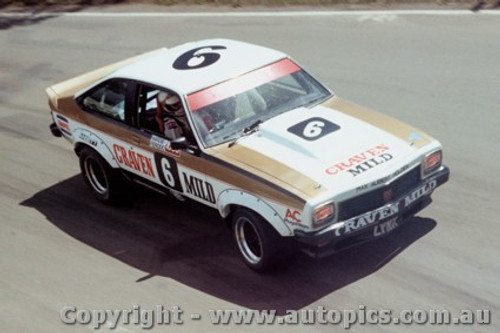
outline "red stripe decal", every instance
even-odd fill
[[[289,59],[284,59],[277,62],[241,76],[206,89],[199,91],[187,96],[187,100],[190,110],[194,111],[227,98],[264,84],[289,74],[299,71],[301,68]]]

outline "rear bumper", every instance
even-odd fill
[[[51,132],[53,136],[57,137],[61,137],[62,135],[62,134],[60,130],[55,123],[52,123],[49,127]]]
[[[448,167],[442,167],[438,172],[424,180],[401,196],[383,206],[344,221],[338,222],[317,231],[312,232],[296,231],[295,235],[295,239],[299,242],[306,253],[314,257],[322,257],[339,251],[374,239],[388,234],[424,208],[431,202],[431,195],[434,189],[448,181],[450,172]]]

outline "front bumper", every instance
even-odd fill
[[[402,195],[390,202],[378,208],[340,222],[335,223],[317,231],[309,232],[298,230],[295,233],[295,239],[301,244],[304,251],[308,254],[314,257],[322,257],[371,240],[388,234],[428,205],[431,201],[431,195],[434,189],[448,181],[450,172],[448,167],[443,166],[440,170],[431,176],[425,179]]]

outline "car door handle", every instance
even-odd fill
[[[138,145],[139,145],[140,141],[140,137],[135,135],[132,135],[132,143]]]

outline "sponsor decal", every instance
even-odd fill
[[[342,226],[335,230],[335,236],[341,236],[362,229],[385,219],[396,216],[400,212],[422,197],[431,193],[437,186],[437,180],[432,180],[413,191],[398,202],[358,216],[346,221]]]
[[[377,157],[369,159],[354,168],[349,169],[347,170],[352,176],[356,176],[378,165],[386,162],[392,159],[393,157],[392,155],[388,153],[384,153]]]
[[[392,159],[394,157],[386,151],[390,150],[389,146],[381,144],[351,157],[344,161],[331,166],[325,169],[325,173],[332,176],[336,175],[341,172],[345,171],[349,173],[354,177],[376,166],[384,163]]]
[[[89,131],[85,130],[81,130],[81,131],[78,137],[81,141],[85,142],[95,147],[96,147],[101,140],[97,138],[94,134]]]
[[[285,220],[286,223],[294,227],[303,229],[307,230],[311,228],[310,227],[302,223],[290,221]]]
[[[394,204],[382,208],[365,214],[349,220],[345,222],[342,228],[336,229],[336,236],[350,233],[364,228],[386,218],[393,216],[399,213],[399,204]]]
[[[416,142],[424,139],[424,137],[417,133],[413,132],[409,134],[408,140],[410,141],[410,145],[413,146],[415,143]]]
[[[304,139],[309,141],[313,141],[318,139],[328,134],[338,130],[340,127],[337,125],[328,121],[328,120],[319,117],[315,117],[303,121],[299,123],[288,128],[287,131],[296,135]]]
[[[199,109],[225,99],[231,97],[248,90],[259,86],[300,70],[298,66],[289,59],[284,59],[277,62],[251,72],[200,91],[194,93],[187,96],[187,101],[190,110],[194,112]]]
[[[187,194],[191,194],[212,204],[216,202],[214,189],[212,185],[208,182],[196,177],[192,175],[189,175],[183,172],[182,174],[183,176],[184,184]]]
[[[437,186],[437,182],[438,181],[434,180],[430,182],[414,191],[410,194],[404,198],[404,207],[408,206],[420,198],[432,192]]]
[[[295,210],[288,208],[285,215],[285,220],[289,222],[293,222],[300,223],[301,221],[301,213],[299,210]]]
[[[424,138],[423,136],[417,133],[413,132],[411,134],[410,132],[409,139],[411,141],[416,141],[423,140]]]
[[[385,184],[390,180],[397,177],[398,176],[409,169],[411,165],[406,165],[401,168],[397,170],[389,176],[383,177],[374,181],[360,186],[356,188],[356,192],[361,192],[366,190],[372,187]]]
[[[309,229],[309,227],[301,222],[301,211],[293,209],[288,208],[286,212],[284,221],[288,224],[289,224],[296,227],[304,229]]]
[[[379,224],[374,227],[373,231],[373,235],[376,237],[380,236],[393,230],[398,227],[397,218],[393,218],[389,220]]]
[[[69,121],[64,117],[60,115],[56,115],[56,118],[57,124],[60,130],[65,134],[72,136],[72,132],[70,127],[69,125]]]
[[[178,157],[180,156],[180,152],[177,150],[171,149],[171,143],[170,141],[152,134],[152,136],[150,140],[150,146],[155,149],[164,152],[166,152],[175,156]]]
[[[113,146],[115,157],[118,163],[123,166],[126,166],[139,172],[143,174],[154,178],[155,175],[151,159],[141,154],[125,148],[119,145],[115,144]]]
[[[368,190],[370,188],[370,184],[372,183],[367,183],[369,184],[366,184],[356,187],[356,192],[362,192]]]

